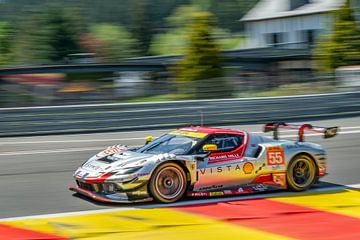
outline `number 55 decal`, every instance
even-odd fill
[[[285,159],[283,150],[281,146],[275,146],[273,147],[268,147],[267,150],[267,165],[272,166],[277,165],[281,165],[285,164]]]

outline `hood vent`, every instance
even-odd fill
[[[102,158],[96,160],[99,161],[109,163],[109,164],[114,162],[120,160],[120,159],[113,156],[113,153],[112,155],[106,156]]]

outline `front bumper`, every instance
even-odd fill
[[[120,192],[112,194],[108,194],[98,193],[91,191],[78,187],[71,186],[69,189],[70,190],[77,193],[90,198],[96,201],[110,203],[125,203],[146,202],[154,200],[143,192],[136,191],[132,192]],[[140,193],[142,194],[137,194]]]

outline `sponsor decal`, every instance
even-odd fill
[[[103,169],[101,167],[91,164],[91,162],[87,163],[86,162],[83,166],[83,168],[85,168],[96,171],[102,171]]]
[[[279,165],[273,165],[275,166],[271,166],[269,167],[273,170],[277,170],[281,169],[281,166]]]
[[[259,173],[266,165],[264,162],[255,172],[255,174]]]
[[[270,146],[272,147],[267,147],[267,154],[266,152],[267,160],[267,165],[269,166],[284,165],[285,163],[285,161],[284,152],[281,146]]]
[[[181,130],[173,130],[175,131],[171,131],[169,134],[184,136],[187,136],[197,138],[204,138],[209,134],[205,133],[197,132]]]
[[[209,195],[212,196],[223,196],[224,194],[224,192],[210,192]]]
[[[125,149],[121,148],[112,148],[110,149],[104,150],[103,153],[107,155],[113,154],[119,152],[123,151]]]
[[[188,194],[188,196],[193,197],[205,197],[209,196],[209,193],[207,192],[192,192]]]
[[[241,155],[239,154],[226,154],[228,155],[213,156],[209,158],[209,160],[208,164],[214,164],[228,161],[241,160]]]
[[[146,196],[149,194],[145,191],[139,191],[141,190],[137,191],[129,192],[127,193],[129,197],[138,196]]]
[[[101,151],[100,153],[96,154],[96,157],[100,157],[102,155],[109,155],[119,152],[126,150],[126,148],[113,147],[115,148],[111,148]]]
[[[134,177],[140,177],[150,175],[150,173],[136,173],[131,175]]]
[[[205,186],[198,189],[201,191],[208,190],[221,188],[224,186],[222,185],[213,185],[209,186]]]
[[[242,173],[241,170],[245,172],[245,174],[249,174],[253,172],[254,168],[253,164],[249,162],[248,162],[244,164],[235,164],[222,166],[216,167],[199,169],[198,173],[201,175],[219,173],[224,173],[232,171],[234,172],[239,171],[239,173]],[[244,165],[248,164],[247,165],[247,166]]]
[[[211,157],[210,158],[209,160],[219,160],[230,159],[234,159],[242,157],[238,154],[229,154],[227,155],[223,155]]]
[[[225,195],[229,195],[233,194],[233,191],[231,190],[225,190],[223,191]]]
[[[289,149],[298,148],[299,146],[295,144],[290,144],[292,145],[286,145],[286,148]]]
[[[277,174],[274,173],[272,174],[273,182],[281,186],[285,187],[286,185],[286,177],[285,173],[281,173]]]
[[[261,184],[259,184],[257,185],[253,187],[252,187],[254,191],[266,191],[268,189],[265,185]]]
[[[243,172],[246,174],[251,174],[253,172],[254,168],[253,164],[249,162],[246,162],[243,166]]]

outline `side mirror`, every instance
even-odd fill
[[[207,152],[209,153],[214,152],[218,150],[217,145],[213,144],[207,144],[205,145],[204,145],[202,149]]]
[[[145,139],[145,144],[147,144],[151,142],[152,140],[152,136],[147,136]]]

